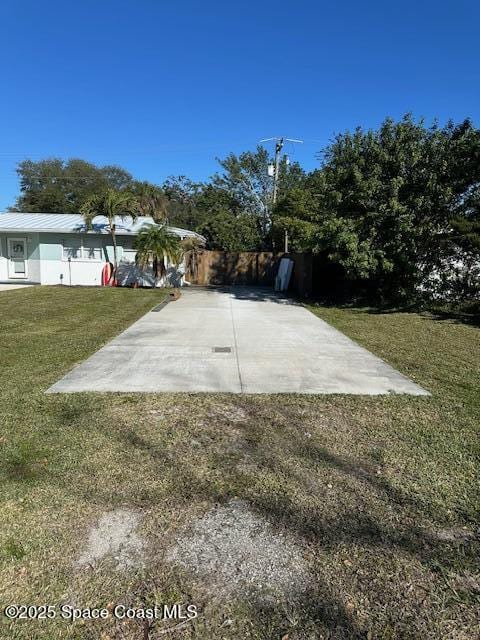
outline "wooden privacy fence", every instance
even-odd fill
[[[193,284],[204,285],[261,285],[266,286],[273,285],[278,265],[279,256],[269,252],[233,252],[211,251],[204,250],[196,253],[196,260],[192,256],[187,262],[186,279]]]
[[[268,252],[227,252],[202,250],[194,253],[190,251],[186,258],[186,280],[192,284],[203,285],[243,285],[273,287],[281,258],[285,256],[292,258],[295,263],[289,290],[307,298],[311,291],[312,260],[310,254],[288,254]]]

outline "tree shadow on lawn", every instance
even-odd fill
[[[231,423],[224,416],[221,426],[218,421],[192,423],[184,416],[173,421],[167,429],[181,436],[174,442],[166,431],[158,440],[128,422],[116,426],[114,439],[126,456],[131,455],[133,463],[145,464],[148,476],[156,473],[164,479],[158,493],[152,483],[141,492],[136,487],[118,486],[118,496],[113,495],[111,487],[98,485],[92,495],[90,487],[79,482],[65,482],[68,491],[84,500],[111,507],[113,503],[131,502],[141,508],[161,505],[167,494],[166,512],[178,512],[172,532],[185,525],[194,503],[227,503],[233,498],[243,500],[280,531],[285,530],[297,538],[304,549],[314,548],[332,563],[339,563],[334,554],[346,548],[360,548],[372,556],[365,570],[371,573],[371,562],[380,555],[384,559],[398,553],[420,563],[430,573],[436,574],[443,585],[444,572],[457,572],[476,563],[477,539],[439,539],[435,533],[441,526],[418,497],[403,490],[376,473],[376,468],[370,461],[339,455],[305,437],[303,431],[286,430],[282,422],[285,416],[276,422],[271,413],[265,430],[257,423],[257,419],[267,418],[263,415],[247,414],[244,421]],[[302,615],[307,621],[317,620],[337,638],[365,638],[364,629],[345,605],[344,592],[326,580],[326,574],[321,571],[314,579],[310,594],[300,595]],[[67,401],[60,403],[58,420],[67,428],[78,427],[77,419],[82,412],[81,429],[87,437],[90,418],[98,408],[94,397],[70,406]],[[316,498],[327,490],[345,498],[336,509],[320,510],[306,500],[298,504],[294,496],[311,493]],[[265,614],[275,620],[275,630],[281,631],[284,617],[277,605],[265,605]],[[234,428],[239,440],[236,446],[227,450],[225,436],[227,428]],[[107,439],[113,438],[108,424],[96,420],[93,427]],[[335,473],[334,489],[328,489],[322,469]],[[200,446],[192,448],[191,440],[202,435]],[[55,475],[47,474],[43,481],[57,482]],[[390,600],[380,592],[377,596],[380,603]],[[231,405],[237,404],[245,409],[245,403],[228,399]],[[345,511],[345,501],[351,508]]]
[[[475,309],[471,311],[452,310],[418,305],[409,305],[400,307],[396,306],[374,307],[368,305],[357,304],[353,303],[349,304],[318,303],[318,308],[337,309],[343,309],[358,314],[378,315],[379,316],[385,315],[414,314],[422,316],[426,319],[443,322],[449,322],[455,324],[462,324],[475,327],[480,327],[480,313]]]
[[[432,310],[424,312],[424,313],[428,314],[428,318],[438,321],[448,322],[456,324],[463,324],[475,327],[480,327],[480,313],[463,313],[451,311]]]
[[[293,640],[299,640],[305,638],[335,638],[335,640],[361,640],[366,638],[366,630],[360,625],[352,614],[335,594],[335,589],[331,586],[318,582],[310,588],[297,594],[288,602],[265,600],[256,601],[247,603],[247,619],[262,622],[265,639],[289,637]],[[328,633],[328,636],[318,635],[321,631]]]
[[[290,529],[296,537],[300,536],[307,540],[307,530],[295,525],[289,514],[282,513],[281,507],[277,510],[267,498],[265,503],[252,497],[248,489],[250,479],[237,474],[234,467],[225,468],[225,457],[219,453],[210,454],[207,466],[211,469],[224,469],[224,478],[229,489],[220,488],[213,482],[198,472],[198,466],[194,461],[179,463],[174,457],[147,440],[133,430],[126,430],[124,434],[125,441],[130,445],[136,447],[164,468],[170,463],[173,482],[171,496],[175,495],[178,503],[172,508],[188,510],[192,503],[227,504],[233,499],[246,501],[251,508],[264,517],[278,530],[282,527]],[[307,589],[293,595],[290,602],[286,603],[279,600],[246,598],[241,605],[247,607],[251,621],[268,627],[268,634],[264,638],[281,637],[290,630],[290,625],[286,622],[290,608],[296,617],[301,613],[300,628],[310,625],[312,634],[318,627],[319,623],[336,635],[330,637],[344,640],[365,638],[365,634],[340,600],[335,595],[333,588],[314,579],[312,585]],[[180,526],[190,526],[190,522],[182,521]],[[184,489],[180,492],[175,491],[178,486]],[[304,637],[293,634],[293,638]],[[332,532],[332,540],[336,536]]]
[[[361,547],[374,558],[378,553],[385,558],[398,553],[422,564],[428,575],[435,574],[443,587],[445,572],[458,572],[476,564],[478,539],[440,539],[441,523],[434,524],[421,501],[405,492],[368,468],[369,462],[339,456],[323,447],[289,438],[287,457],[297,462],[293,467],[285,464],[285,454],[247,437],[242,451],[226,456],[224,452],[207,448],[198,453],[200,460],[184,456],[179,450],[168,451],[129,428],[121,434],[127,446],[137,449],[169,476],[171,485],[170,508],[189,511],[192,503],[201,502],[225,504],[234,498],[243,500],[280,531],[287,530],[306,548],[314,547],[327,554],[346,546]],[[355,495],[350,512],[323,514],[295,502],[293,494],[310,490],[305,484],[305,470],[313,475],[317,465],[324,465],[355,484],[346,489]],[[328,584],[317,581],[312,587],[312,601],[307,605],[308,612],[334,633],[335,637],[356,638],[364,637],[364,633]],[[272,489],[258,484],[260,473],[284,477],[286,485],[294,488],[293,492],[282,491],[282,482]],[[384,521],[379,521],[379,504],[387,515]],[[375,499],[363,490],[365,485],[374,491]],[[247,459],[253,467],[246,471],[242,464]],[[213,471],[221,472],[221,483],[218,475],[212,475]],[[346,492],[345,487],[339,487],[338,491]],[[156,502],[159,496],[150,496]],[[244,435],[249,436],[247,426]]]
[[[418,522],[431,521],[432,514],[426,514],[421,501],[393,486],[386,480],[366,471],[364,463],[342,458],[323,448],[312,446],[309,454],[302,459],[307,463],[312,460],[322,463],[361,483],[349,490],[355,494],[355,509],[347,513],[340,513],[339,517],[319,517],[315,512],[302,510],[286,495],[277,494],[273,500],[271,496],[250,497],[250,502],[272,520],[291,528],[304,539],[314,543],[321,542],[322,546],[330,546],[342,543],[352,543],[375,548],[382,548],[388,551],[398,549],[414,557],[430,570],[436,570],[439,565],[449,569],[458,569],[460,549],[463,565],[468,556],[473,564],[476,560],[476,554],[470,539],[442,540],[436,536],[436,531],[443,531],[441,525],[419,526]],[[378,515],[370,516],[371,497],[362,491],[362,484],[368,484],[375,492],[379,501],[387,511],[392,511],[399,515],[396,524],[378,522]],[[274,474],[280,467],[285,474],[285,468],[280,460],[269,454],[268,458],[263,457],[258,467],[268,468]],[[304,474],[289,470],[286,474],[289,480],[299,487],[304,483]],[[299,451],[304,455],[307,447],[302,446]],[[345,487],[329,489],[345,492]]]
[[[141,451],[146,460],[160,465],[160,470],[169,474],[172,484],[172,492],[180,506],[193,500],[224,503],[233,498],[244,499],[272,522],[280,524],[305,540],[329,545],[341,542],[356,542],[388,549],[399,548],[416,557],[431,570],[440,564],[453,568],[457,566],[457,551],[462,546],[462,554],[467,552],[464,539],[450,540],[436,537],[435,529],[443,531],[444,522],[434,526],[435,515],[420,499],[391,484],[386,478],[376,474],[369,461],[342,457],[310,441],[289,438],[288,452],[279,452],[248,436],[248,426],[244,432],[245,438],[240,451],[225,451],[204,447],[197,453],[200,459],[184,457],[178,449],[171,450],[149,441],[134,429],[127,428],[120,431],[121,437],[127,446]],[[348,488],[361,503],[361,510],[350,512],[348,518],[326,518],[311,511],[299,508],[286,493],[278,491],[255,493],[255,489],[258,473],[267,471],[272,476],[284,476],[287,484],[301,491],[312,489],[306,485],[305,469],[315,477],[315,468],[318,464],[333,469],[342,476],[354,481],[356,485]],[[399,517],[395,529],[379,522],[368,514],[370,495],[364,495],[362,488],[369,485],[387,511],[395,510]],[[200,467],[223,472],[220,486],[209,474],[198,472]],[[242,464],[246,459],[252,463],[252,469],[246,470]],[[458,517],[468,521],[469,515],[459,512]],[[295,460],[295,466],[286,464],[285,453],[289,460]],[[140,503],[149,502],[149,496],[145,493]],[[419,526],[416,522],[428,522],[430,526]],[[326,490],[326,486],[320,484],[315,488]],[[346,491],[344,486],[336,491]]]

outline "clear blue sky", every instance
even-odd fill
[[[215,157],[254,148],[260,138],[281,135],[304,139],[306,144],[296,146],[293,157],[309,169],[319,164],[314,155],[337,133],[356,126],[375,127],[388,115],[397,118],[409,111],[428,120],[471,117],[480,126],[480,6],[478,1],[421,0],[385,1],[313,1],[263,2],[131,0],[2,0],[0,10],[0,210],[13,202],[18,191],[15,164],[23,158],[80,157],[99,164],[114,163],[129,169],[137,178],[160,182],[169,175],[185,174],[195,179],[206,179],[216,168]]]

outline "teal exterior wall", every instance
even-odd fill
[[[113,246],[110,236],[104,235],[82,234],[75,233],[71,234],[45,233],[40,233],[40,256],[42,260],[62,260],[63,256],[63,248],[64,242],[71,238],[77,239],[92,238],[98,239],[102,247],[102,261],[105,261],[105,251],[109,260],[113,262]],[[118,259],[120,260],[123,254],[122,245],[131,243],[131,239],[127,238],[125,243],[121,237],[117,238]]]
[[[41,233],[39,240],[39,252],[42,260],[62,260],[63,250],[63,236],[57,235],[57,234]]]
[[[9,232],[9,233],[2,232],[0,235],[0,256],[6,258],[8,249],[7,242],[9,238],[26,238],[27,242],[27,259],[38,260],[39,258],[39,248],[38,233]]]
[[[0,281],[14,281],[11,277],[11,263],[8,256],[8,238],[26,238],[27,276],[24,281],[51,284],[101,285],[101,271],[106,260],[113,262],[113,248],[111,237],[105,234],[51,233],[32,232],[28,233],[20,232],[0,232]],[[69,262],[63,255],[63,246],[72,246],[74,240],[81,241],[88,248],[93,244],[102,251],[93,257],[86,257],[74,258]],[[117,257],[119,264],[124,257],[124,249],[131,252],[134,238],[129,237],[117,236]],[[131,263],[132,259],[131,253],[125,259]]]
[[[113,261],[113,248],[111,237],[106,234],[90,234],[47,232],[19,232],[0,232],[0,282],[20,282],[39,283],[47,285],[96,286],[102,285],[102,272],[106,260]],[[126,286],[139,283],[143,286],[164,286],[166,282],[172,282],[171,277],[178,278],[177,270],[172,267],[173,276],[168,274],[162,282],[155,282],[150,268],[141,269],[135,265],[134,236],[117,236],[117,250],[118,266],[117,279],[121,286]],[[14,271],[17,266],[9,259],[7,251],[7,238],[17,238],[26,239],[26,279],[23,271]],[[87,250],[77,255],[71,253],[71,260],[64,256],[64,247],[73,247],[80,244]],[[21,277],[10,277],[20,272]]]
[[[99,286],[101,282],[101,272],[105,262],[104,245],[108,245],[109,240],[108,236],[97,234],[59,233],[39,233],[40,248],[41,284],[63,284]],[[101,251],[93,257],[86,257],[82,254],[69,260],[64,257],[64,246],[69,247],[81,245],[92,247],[92,239],[95,247]]]

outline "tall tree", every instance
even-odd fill
[[[167,221],[168,217],[169,200],[163,190],[157,186],[147,182],[136,182],[130,190],[136,197],[138,202],[141,215],[152,217],[156,223],[163,223]]]
[[[85,220],[88,229],[93,227],[93,221],[96,216],[104,216],[107,220],[107,229],[112,237],[114,263],[113,274],[113,281],[115,278],[118,266],[117,251],[116,228],[117,218],[124,220],[129,218],[133,221],[137,219],[139,209],[138,200],[128,191],[120,191],[112,189],[106,191],[92,196],[85,201],[80,210]]]
[[[220,210],[213,212],[206,216],[203,223],[198,225],[196,230],[206,238],[210,249],[229,251],[254,251],[259,249],[262,244],[262,239],[260,231],[258,217],[254,214],[241,212],[237,215],[233,215],[230,211],[224,211]]]
[[[267,150],[263,146],[258,146],[255,152],[249,151],[236,155],[232,153],[223,160],[218,160],[223,170],[212,177],[211,184],[217,189],[226,193],[236,203],[236,207],[246,213],[254,214],[258,217],[263,238],[267,240],[270,232],[273,190],[273,179],[268,173],[268,165],[273,162]],[[288,164],[285,158],[281,161],[278,184],[279,194],[283,194],[304,178],[304,173],[298,163]]]
[[[63,213],[78,213],[83,203],[91,196],[109,188],[122,189],[129,187],[133,184],[132,176],[126,171],[119,167],[109,165],[100,167],[80,159],[71,159],[66,161],[56,158],[36,161],[26,160],[18,164],[17,172],[19,176],[21,193],[12,210],[28,212]]]
[[[197,197],[200,192],[202,185],[189,179],[185,176],[171,176],[162,184],[162,189],[166,196],[168,201],[167,207],[169,224],[189,229],[195,229],[201,218],[200,213],[197,208]]]
[[[295,246],[321,253],[329,261],[343,268],[348,278],[365,279],[385,298],[411,298],[432,274],[444,271],[444,262],[451,254],[451,244],[445,241],[456,215],[470,216],[468,204],[471,194],[476,192],[480,173],[478,146],[480,142],[480,131],[467,121],[458,125],[451,123],[442,128],[435,124],[429,128],[407,115],[398,123],[388,118],[377,131],[356,131],[339,135],[326,150],[322,167],[307,178],[304,190],[293,191],[280,202],[276,212],[276,225],[288,227]]]
[[[454,155],[450,158],[452,169],[455,174],[455,179],[463,185],[459,190],[454,204],[451,225],[452,232],[450,238],[453,243],[466,251],[480,256],[480,131],[475,129],[468,119],[458,127],[450,124],[453,144],[456,148]]]

